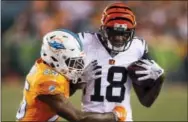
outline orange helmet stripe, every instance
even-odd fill
[[[113,14],[111,14],[107,16],[103,22],[105,22],[103,24],[107,26],[113,26],[110,24],[111,25],[107,24],[111,21],[114,21],[114,24],[120,22],[121,22],[122,25],[123,23],[123,22],[127,24],[128,22],[129,24],[128,28],[133,28],[135,26],[135,22],[133,17],[129,14],[115,13]],[[120,20],[122,21],[119,21]]]
[[[122,3],[115,3],[105,8],[104,12],[103,10],[102,20],[101,18],[102,25],[107,26],[114,26],[111,24],[114,24],[120,22],[121,24],[125,23],[128,24],[128,28],[134,28],[136,25],[136,21],[134,13],[132,11],[126,4]]]
[[[110,12],[106,15],[117,14],[122,14],[118,16],[125,15],[130,15],[133,19],[135,22],[135,16],[134,15],[129,13],[130,12],[121,12],[117,11],[119,12],[115,11],[116,12]],[[106,18],[105,16],[104,20],[104,22]]]
[[[123,6],[111,6],[105,10],[107,11],[111,9],[123,9],[127,10],[127,9],[131,11],[132,11],[129,7]]]
[[[119,8],[130,9],[128,10],[133,11],[124,3],[120,2],[118,3],[114,3],[109,6],[106,7],[106,10],[113,8]]]

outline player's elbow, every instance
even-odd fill
[[[142,105],[148,108],[152,106],[153,102],[141,102]]]
[[[155,100],[154,99],[142,98],[143,99],[139,99],[140,103],[144,106],[148,108],[152,106]]]

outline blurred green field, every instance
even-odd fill
[[[164,84],[162,91],[156,102],[155,102],[151,108],[146,108],[141,105],[138,101],[134,93],[133,91],[131,95],[131,100],[133,111],[133,119],[137,121],[186,121],[188,120],[187,115],[187,86],[185,85],[170,85]],[[22,98],[22,90],[23,86],[21,85],[12,85],[2,84],[2,89],[1,93],[2,97],[2,108],[1,112],[2,112],[1,116],[1,120],[4,121],[15,121],[15,117],[17,109],[18,109],[19,103]],[[81,93],[79,90],[71,99],[75,105],[79,108],[80,108],[80,97]]]

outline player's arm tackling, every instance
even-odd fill
[[[119,118],[113,112],[105,113],[91,113],[83,112],[75,108],[67,98],[65,98],[63,94],[59,94],[55,95],[39,95],[38,98],[41,101],[47,104],[60,116],[66,119],[71,122],[114,122],[118,119],[115,118]],[[115,108],[114,111],[115,112],[117,112]]]

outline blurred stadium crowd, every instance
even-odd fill
[[[87,31],[97,31],[100,25],[101,14],[106,5],[115,1],[18,1],[1,1],[1,30],[2,42],[1,40],[2,47],[1,63],[2,78],[17,76],[25,76],[33,64],[36,58],[40,57],[40,48],[42,36],[46,33],[52,30],[62,28],[69,29],[74,32]],[[166,71],[168,81],[188,81],[186,74],[188,74],[188,58],[187,54],[188,28],[187,20],[188,16],[188,1],[129,1],[125,1],[132,9],[136,15],[137,24],[136,35],[144,39],[148,42],[150,51],[153,57]]]

